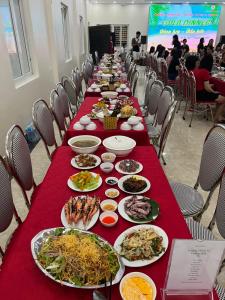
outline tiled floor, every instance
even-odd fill
[[[182,109],[181,112],[177,113],[174,120],[174,123],[169,136],[165,151],[165,157],[168,165],[163,166],[169,180],[182,182],[193,186],[197,178],[201,156],[203,142],[208,131],[212,127],[213,123],[204,119],[202,115],[195,117],[193,123],[192,128],[189,128],[188,123],[190,116],[188,115],[185,122],[182,118]],[[41,141],[31,154],[34,171],[34,176],[37,183],[41,182],[50,163],[43,145]],[[13,182],[12,184],[15,203],[20,216],[25,219],[27,212],[26,206],[25,206],[21,192],[17,185]],[[217,198],[218,191],[216,191],[207,212],[205,213],[202,221],[203,225],[207,226],[214,211]],[[143,99],[144,83],[144,75],[143,68],[140,68],[141,75],[138,83],[136,96],[140,99]],[[14,221],[5,234],[0,234],[0,244],[3,245],[12,229],[16,227]],[[225,286],[225,273],[222,272],[218,278],[220,284]],[[216,229],[214,232],[215,236],[219,239],[222,239]],[[58,135],[57,138],[59,142]]]

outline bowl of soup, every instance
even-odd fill
[[[68,140],[68,144],[74,152],[75,152],[79,154],[88,154],[93,153],[97,150],[101,143],[101,139],[95,136],[89,135],[82,135],[74,137],[73,137]]]

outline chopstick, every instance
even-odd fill
[[[109,300],[111,300],[112,288],[112,275],[111,273],[110,279],[110,283],[109,296]]]

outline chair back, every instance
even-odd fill
[[[149,78],[147,82],[147,83],[146,87],[145,92],[144,107],[147,107],[149,102],[149,96],[152,85],[156,79],[156,74],[154,71],[150,73]]]
[[[50,94],[50,104],[51,110],[53,114],[57,125],[59,130],[60,135],[61,139],[62,137],[61,131],[66,131],[65,122],[64,105],[64,101],[63,100],[58,94],[56,90],[52,90]]]
[[[173,102],[169,108],[163,123],[162,126],[161,132],[160,133],[159,144],[159,148],[158,157],[160,158],[165,148],[165,147],[170,130],[172,126],[173,121],[175,116],[176,111],[177,101],[173,101]]]
[[[134,73],[133,78],[131,83],[131,87],[133,96],[135,95],[136,87],[137,87],[137,83],[139,76],[139,72],[136,70]]]
[[[99,64],[99,60],[98,51],[95,51],[95,60],[97,66]]]
[[[225,173],[222,178],[220,189],[218,197],[217,205],[216,210],[216,215],[215,213],[217,227],[219,232],[224,239],[225,239],[225,216],[224,218],[225,212]]]
[[[9,165],[12,174],[22,189],[25,200],[28,207],[30,206],[27,196],[25,192],[30,190],[36,186],[35,182],[34,182],[32,166],[29,147],[26,140],[23,132],[21,128],[17,125],[13,125],[9,130],[6,137],[6,149],[7,161]]]
[[[149,96],[149,100],[148,111],[150,114],[151,115],[155,115],[157,111],[158,107],[159,100],[164,87],[163,83],[161,81],[157,80],[156,79],[152,85]]]
[[[173,89],[169,86],[165,86],[163,90],[161,95],[159,99],[158,106],[157,115],[156,119],[157,125],[162,125],[166,117],[168,111],[171,105],[174,101],[174,94]]]
[[[187,95],[188,95],[188,100],[189,100],[191,104],[195,104],[197,100],[196,99],[196,82],[195,77],[193,73],[194,72],[190,72],[189,76],[188,77],[188,91],[189,91]]]
[[[63,76],[61,82],[68,96],[68,98],[70,102],[71,106],[71,108],[75,108],[73,109],[73,113],[77,112],[78,107],[77,101],[78,102],[76,91],[76,87],[71,79],[67,76]]]
[[[135,63],[131,62],[131,65],[130,63],[129,68],[127,74],[127,80],[130,81],[131,81],[131,77],[133,70],[133,66],[134,68]]]
[[[55,146],[56,149],[57,145],[54,130],[53,124],[53,120],[54,118],[47,104],[43,99],[39,99],[33,104],[32,113],[33,122],[43,141],[48,155],[51,160],[51,155],[49,150],[48,147]]]
[[[58,83],[56,87],[57,92],[59,96],[63,101],[62,101],[64,105],[63,112],[64,110],[64,114],[67,119],[68,116],[71,120],[70,109],[70,104],[68,96],[64,88],[61,83]]]
[[[211,191],[218,184],[221,179],[225,166],[225,126],[221,124],[217,124],[208,133],[204,143],[203,148],[198,178],[198,182],[204,191]]]

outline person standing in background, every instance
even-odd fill
[[[189,48],[190,49],[188,44],[187,43],[187,39],[183,39],[182,43],[183,41],[182,50],[182,56],[186,56],[189,52]]]
[[[204,47],[205,49],[204,42],[205,42],[204,38],[201,38],[199,43],[197,47],[197,51],[200,55],[201,56],[205,55],[204,54]]]
[[[139,59],[140,54],[141,38],[141,32],[139,31],[136,32],[136,37],[134,38],[132,38],[132,48],[134,61],[138,61]]]
[[[181,48],[181,44],[179,40],[179,38],[177,34],[176,33],[173,37],[172,44],[174,47],[173,49],[178,50],[182,49]]]

